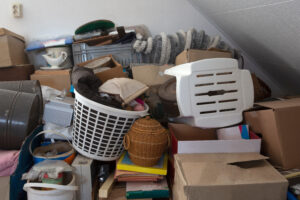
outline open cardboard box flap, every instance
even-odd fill
[[[265,102],[255,103],[255,105],[256,105],[272,109],[280,109],[284,108],[299,107],[300,105],[300,98],[295,98],[291,99],[287,99],[275,101],[271,101]]]
[[[177,139],[184,141],[197,140],[217,140],[217,138],[216,129],[203,129],[196,127],[192,127],[188,125],[184,124],[168,123],[168,126],[171,131],[172,132],[170,133],[175,135]]]
[[[191,49],[187,49],[189,50],[185,50],[179,54],[176,58],[176,62],[175,60],[176,65],[185,64],[183,63],[193,62],[199,60],[211,58],[232,58],[232,53],[230,52],[222,52],[214,50],[207,50]]]
[[[98,60],[108,57],[110,58],[109,61],[106,62],[101,65],[101,67],[108,67],[111,68],[105,71],[97,72],[95,74],[103,83],[110,79],[114,78],[118,78],[127,77],[127,75],[123,72],[123,68],[121,64],[120,64],[114,59],[112,55],[105,55],[107,56],[103,56],[92,59],[82,63],[76,64],[80,67],[84,67],[86,65]]]
[[[288,99],[258,103],[258,109],[256,109],[244,112],[244,117],[245,121],[249,126],[251,130],[262,135],[263,140],[262,153],[270,157],[270,162],[274,165],[282,168],[286,170],[300,167],[300,159],[298,155],[300,149],[299,142],[300,138],[299,129],[300,103],[300,98],[294,98],[292,99]]]

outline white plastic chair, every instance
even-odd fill
[[[254,98],[254,90],[250,72],[247,70],[242,70],[238,69],[238,64],[237,60],[229,58],[215,58],[211,59],[206,59],[190,63],[179,65],[164,71],[166,75],[176,76],[176,91],[177,103],[179,108],[180,114],[179,120],[193,126],[208,128],[214,128],[228,126],[241,122],[243,118],[241,113],[245,110],[253,106]]]

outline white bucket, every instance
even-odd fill
[[[72,179],[70,183],[67,185],[50,184],[42,183],[32,183],[28,182],[24,185],[23,189],[27,192],[27,196],[28,200],[73,200],[75,193],[74,191],[78,190],[78,186],[74,186],[75,184],[75,175],[72,175]],[[38,190],[33,188],[35,187],[51,188],[55,190]]]

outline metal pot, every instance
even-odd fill
[[[9,150],[16,149],[20,149],[21,145],[24,140],[38,124],[39,118],[39,99],[37,95],[28,93],[8,90],[0,89],[0,149]]]
[[[25,80],[23,81],[6,81],[0,82],[0,89],[10,90],[20,92],[24,92],[28,93],[35,94],[38,96],[39,112],[40,116],[39,115],[39,120],[40,124],[42,122],[43,114],[43,98],[41,88],[39,81],[35,80]]]

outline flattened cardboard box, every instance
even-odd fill
[[[25,43],[23,37],[14,33],[3,28],[0,28],[0,67],[8,67],[16,65],[28,64],[29,63],[26,55],[24,51],[25,47]]]
[[[299,154],[300,150],[300,125],[299,121],[300,117],[300,98],[291,99],[279,101],[274,101],[259,103],[256,105],[261,106],[256,110],[251,110],[244,113],[245,122],[249,125],[251,130],[262,135],[262,153],[270,158],[271,163],[286,170],[294,168],[300,168],[300,158]]]
[[[190,50],[185,50],[179,54],[176,58],[176,62],[175,60],[176,65],[185,64],[183,63],[193,62],[199,60],[213,58],[232,58],[232,54],[229,52],[213,51],[209,50],[205,50],[189,49]]]
[[[234,153],[230,154],[179,154],[175,155],[175,179],[173,187],[173,200],[241,200],[284,200],[286,196],[288,184],[287,180],[274,168],[266,161],[266,157],[260,155],[256,153]]]

